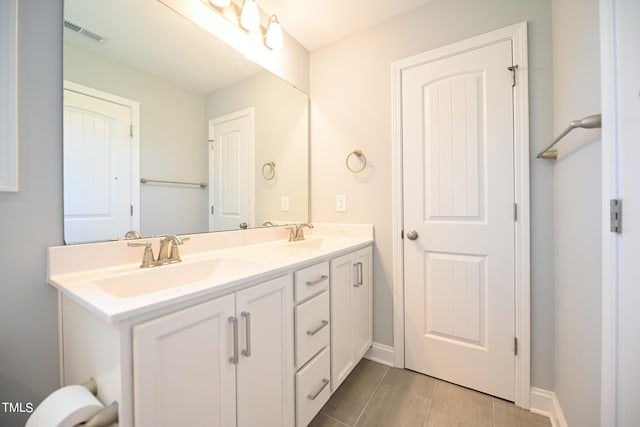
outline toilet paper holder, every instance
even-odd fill
[[[82,427],[106,427],[118,422],[118,403],[114,401],[114,402],[104,408],[95,414],[88,420],[82,424]],[[91,378],[80,385],[86,388],[95,396],[97,395],[97,383],[94,378]]]

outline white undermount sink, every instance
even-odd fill
[[[209,279],[224,277],[235,274],[240,270],[253,268],[254,264],[251,261],[224,257],[220,257],[194,262],[186,262],[141,269],[130,272],[113,274],[109,276],[98,278],[93,281],[95,285],[107,293],[120,298],[134,297],[194,283]]]

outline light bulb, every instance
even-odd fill
[[[266,46],[272,49],[278,49],[282,48],[283,44],[283,35],[282,28],[276,16],[274,14],[270,19],[270,21],[266,36],[265,42]]]
[[[246,30],[252,33],[258,31],[259,31],[260,20],[258,8],[254,0],[245,0],[242,9],[240,19],[240,25]]]
[[[214,6],[221,8],[225,8],[229,6],[231,4],[231,0],[209,0],[209,3],[213,5]]]

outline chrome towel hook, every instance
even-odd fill
[[[363,171],[366,167],[367,163],[367,159],[364,153],[361,150],[357,149],[347,155],[345,163],[350,172],[359,173]],[[354,155],[361,163],[360,167],[353,168],[350,164],[350,160]]]

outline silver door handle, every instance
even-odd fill
[[[311,281],[307,281],[306,284],[308,286],[313,286],[322,282],[328,279],[328,276],[324,275],[323,275],[318,278],[318,279]]]
[[[311,330],[307,330],[306,333],[309,336],[313,336],[329,324],[330,323],[326,320],[322,320],[320,325],[317,327]]]
[[[322,379],[322,384],[319,388],[318,390],[317,390],[313,393],[308,394],[307,397],[310,400],[315,400],[318,396],[326,387],[329,383],[329,380],[325,378]]]
[[[236,317],[229,317],[228,321],[232,324],[233,332],[233,345],[232,343],[233,351],[233,356],[229,357],[229,362],[233,364],[238,364],[239,360],[238,351],[238,322]]]
[[[245,340],[246,342],[246,348],[242,351],[242,355],[246,357],[250,357],[251,355],[251,322],[250,313],[244,311],[240,313],[242,317],[245,318],[246,336]]]
[[[356,272],[356,282],[353,287],[358,287],[362,285],[363,285],[363,266],[362,262],[358,262],[353,264],[357,269]]]
[[[407,238],[410,240],[416,240],[419,236],[418,232],[414,230],[411,230],[407,232]]]

